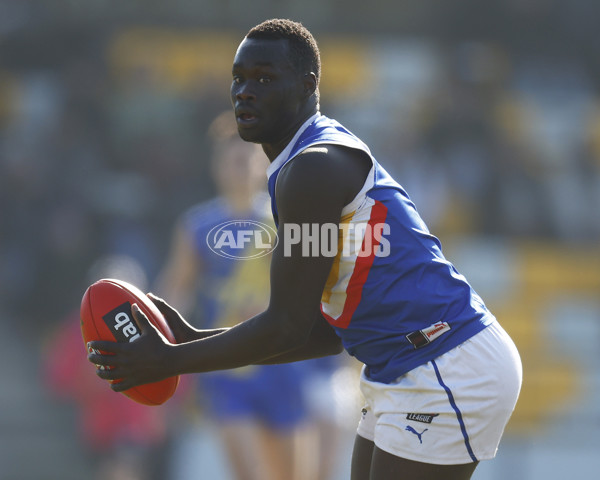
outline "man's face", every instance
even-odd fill
[[[236,52],[232,72],[231,98],[235,113],[239,133],[243,140],[257,143],[274,145],[289,140],[304,119],[302,108],[306,102],[305,87],[302,80],[302,76],[291,64],[288,40],[272,40],[244,39]]]

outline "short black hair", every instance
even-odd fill
[[[253,39],[260,39],[275,40],[284,39],[288,40],[292,55],[291,61],[294,67],[298,69],[299,73],[313,72],[319,82],[321,71],[321,64],[319,48],[315,39],[308,29],[300,23],[287,19],[271,19],[263,22],[251,29],[246,36],[246,38]]]

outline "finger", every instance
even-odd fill
[[[180,343],[185,342],[185,322],[177,311],[161,298],[151,293],[146,294],[158,309],[167,323],[174,335],[176,343]]]
[[[122,392],[129,389],[134,387],[136,385],[129,381],[125,379],[122,380],[117,382],[113,382],[110,384],[110,388],[115,392]]]
[[[151,292],[149,292],[146,294],[148,298],[156,304],[164,304],[166,303],[165,300],[155,294]]]
[[[139,329],[141,330],[142,334],[152,330],[152,326],[148,318],[144,312],[140,309],[137,303],[133,303],[131,308],[134,319]]]
[[[147,295],[150,299],[157,307],[162,314],[166,317],[175,311],[165,300],[157,296],[152,293],[148,293]]]
[[[100,378],[104,380],[113,381],[120,380],[123,376],[123,374],[118,367],[107,367],[99,366],[96,370],[96,375]]]
[[[89,361],[97,366],[106,368],[110,368],[115,366],[120,365],[120,363],[117,356],[113,355],[105,355],[97,351],[93,351],[88,354],[88,361]]]
[[[87,342],[87,348],[89,352],[97,351],[97,353],[103,352],[105,354],[114,354],[121,353],[122,349],[120,344],[116,342],[97,340],[93,341]]]

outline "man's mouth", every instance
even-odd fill
[[[258,119],[254,114],[250,113],[242,112],[243,113],[239,113],[236,117],[239,124],[246,125],[251,124],[258,120]]]

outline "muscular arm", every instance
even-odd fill
[[[98,371],[98,375],[107,379],[124,378],[122,382],[113,385],[113,389],[122,390],[178,374],[218,370],[262,363],[280,363],[340,352],[340,340],[319,313],[320,299],[334,258],[321,255],[303,257],[301,244],[292,245],[288,256],[284,247],[286,224],[339,224],[342,208],[358,193],[370,168],[358,154],[339,147],[329,147],[304,153],[282,171],[278,180],[277,200],[280,224],[278,234],[281,241],[273,254],[271,269],[271,292],[269,306],[264,312],[231,328],[202,339],[178,345],[166,345],[153,335],[147,335],[129,344],[94,342],[94,348],[115,354],[110,356],[90,355],[90,361],[103,365],[113,365],[113,370]],[[149,325],[142,325],[142,330],[148,331]]]
[[[338,354],[344,350],[340,339],[335,332],[323,317],[320,312],[318,312],[309,337],[305,344],[288,352],[287,352],[256,363],[261,364],[276,364],[292,362]]]

